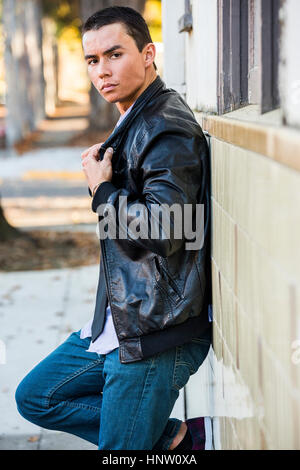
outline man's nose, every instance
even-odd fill
[[[97,73],[100,78],[111,75],[111,72],[108,65],[106,61],[102,61],[100,59],[97,65]]]

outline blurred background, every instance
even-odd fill
[[[33,449],[96,448],[74,437],[41,429],[27,422],[17,413],[14,400],[15,388],[24,375],[73,331],[79,330],[93,315],[99,267],[99,241],[96,234],[97,215],[92,212],[86,182],[81,169],[81,152],[89,146],[106,139],[119,116],[115,107],[105,102],[89,85],[80,40],[80,25],[91,13],[110,4],[132,6],[140,11],[148,23],[157,51],[156,65],[167,86],[176,90],[185,99],[205,133],[210,149],[211,178],[213,303],[210,315],[213,325],[213,343],[205,362],[180,393],[171,415],[182,419],[205,416],[209,448],[222,449],[300,449],[300,57],[299,0],[149,0],[145,1],[75,0],[1,0],[0,76],[0,447],[4,449]]]
[[[113,128],[119,116],[117,108],[103,99],[89,81],[83,56],[80,30],[82,23],[95,11],[113,4],[132,6],[143,14],[149,26],[152,37],[157,46],[157,70],[162,74],[161,2],[157,0],[108,1],[87,0],[26,0],[22,1],[0,0],[1,27],[0,60],[0,153],[3,181],[0,187],[2,202],[0,210],[0,264],[3,269],[26,269],[27,264],[32,267],[64,266],[68,263],[80,265],[85,257],[86,263],[95,262],[96,256],[94,243],[90,246],[91,238],[88,234],[86,250],[82,251],[81,235],[56,232],[70,225],[73,233],[79,229],[92,230],[90,225],[95,219],[88,209],[88,199],[78,199],[78,196],[86,194],[85,178],[79,165],[81,149],[105,140]],[[10,254],[6,248],[7,241],[16,245]],[[36,231],[41,227],[51,229],[52,233]],[[27,233],[25,238],[20,231],[13,227],[23,228]],[[43,245],[50,243],[52,248],[50,253]],[[73,249],[78,242],[80,253]],[[73,260],[65,260],[72,255]],[[26,164],[26,170],[20,169]],[[45,255],[48,259],[39,259]]]
[[[109,131],[116,117],[113,112],[115,106],[106,103],[90,86],[82,53],[80,26],[92,13],[111,4],[131,6],[143,14],[148,25],[154,42],[158,44],[158,65],[162,66],[161,53],[162,36],[161,25],[161,0],[104,1],[90,0],[25,0],[21,2],[1,0],[0,4],[1,24],[1,50],[0,87],[1,119],[5,117],[5,107],[9,108],[6,128],[2,120],[2,138],[8,147],[27,137],[29,132],[35,130],[39,121],[46,116],[53,116],[57,107],[63,104],[81,105],[83,110],[88,109],[89,129]],[[18,109],[18,122],[9,122],[13,107]]]

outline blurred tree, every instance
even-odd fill
[[[57,30],[57,37],[60,37],[65,27],[76,27],[80,33],[81,22],[83,22],[91,15],[97,11],[106,7],[115,5],[122,6],[130,6],[143,13],[145,6],[146,0],[42,0],[44,16],[50,17],[55,21]],[[89,124],[90,130],[97,131],[108,131],[114,126],[119,116],[119,114],[115,106],[105,101],[100,95],[95,88],[91,85],[90,92],[90,109]]]
[[[42,6],[44,15],[52,18],[55,22],[57,31],[56,32],[58,38],[66,26],[69,27],[73,26],[79,29],[80,25],[80,0],[42,0]]]
[[[80,15],[80,0],[42,0],[43,20],[43,53],[45,64],[44,70],[46,82],[46,111],[51,114],[59,104],[59,87],[60,83],[59,76],[59,43],[66,30],[70,31],[77,36],[78,41],[80,41],[80,28],[81,24]]]
[[[95,88],[94,86],[91,86],[90,93],[91,112],[90,113],[90,129],[102,131],[110,130],[115,124],[119,116],[116,106],[109,103],[104,100]],[[84,23],[87,19],[87,18],[97,11],[104,8],[115,5],[132,7],[141,13],[143,13],[146,0],[125,0],[127,1],[119,0],[80,0],[81,12],[81,18]]]
[[[41,22],[42,14],[40,0],[3,0],[3,23],[5,47],[5,70],[7,91],[6,100],[7,111],[6,126],[6,137],[8,146],[11,146],[27,136],[31,131],[35,129],[37,124],[45,115],[43,63],[42,52],[42,33]]]
[[[5,217],[3,209],[1,203],[1,198],[0,201],[0,242],[4,242],[24,235],[24,234],[14,227],[10,225]]]
[[[114,5],[131,6],[143,14],[146,0],[2,0],[3,4],[3,19],[5,34],[5,61],[7,92],[7,107],[8,111],[7,124],[7,144],[11,146],[28,135],[35,128],[38,121],[45,116],[45,81],[43,73],[42,38],[42,23],[43,16],[50,18],[55,21],[57,39],[66,27],[75,27],[80,35],[80,24],[97,10]],[[91,130],[106,131],[113,127],[119,116],[118,112],[115,106],[105,101],[92,85],[90,91],[90,99],[91,109],[89,121]],[[58,90],[57,49],[54,44],[50,45],[53,49],[53,69],[52,73],[54,82],[51,87],[53,106],[57,103]],[[49,30],[49,25],[46,25],[46,35]]]
[[[1,0],[1,8],[4,37],[5,74],[6,88],[6,106],[7,110],[6,123],[6,145],[12,146],[24,138],[35,129],[38,121],[45,116],[45,107],[44,96],[45,86],[43,72],[42,43],[42,33],[41,22],[42,14],[40,0]],[[0,241],[3,242],[18,237],[28,238],[28,236],[9,224],[5,217],[0,200]]]

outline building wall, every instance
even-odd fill
[[[217,112],[217,84],[216,75],[217,53],[217,36],[215,33],[217,30],[217,0],[206,0],[193,3],[193,33],[189,34],[185,34],[186,56],[186,98],[192,109],[198,109],[215,113]]]
[[[185,96],[186,83],[185,74],[185,37],[181,34],[178,31],[177,21],[184,12],[184,5],[182,0],[173,0],[171,6],[170,2],[164,1],[162,3],[162,32],[164,49],[163,62],[164,62],[163,69],[163,75],[164,79],[169,86]]]
[[[296,76],[300,69],[294,60],[294,48],[290,47],[291,55],[283,59],[280,67],[282,108],[260,116],[256,106],[250,106],[218,117],[211,106],[213,89],[216,97],[216,80],[187,82],[187,101],[194,111],[198,121],[209,137],[211,151],[213,231],[212,256],[213,302],[213,346],[205,363],[190,380],[186,389],[186,417],[212,416],[215,449],[300,449],[300,252],[299,248],[300,232],[300,123],[295,101],[290,95],[298,84],[286,85],[289,74],[285,72],[286,63]],[[196,58],[202,43],[198,27],[206,28],[200,14],[211,15],[206,20],[209,31],[202,31],[201,35],[217,36],[216,12],[208,0],[194,0],[192,4],[194,20],[193,31],[186,34],[186,69],[191,71],[197,66],[194,77],[206,74],[206,63],[204,58],[200,65]],[[282,42],[286,55],[288,40],[295,41],[296,31],[289,22],[282,31]],[[287,0],[281,18],[296,17],[297,6],[293,0]],[[211,63],[208,68],[214,70]],[[284,122],[283,115],[288,117]]]
[[[215,366],[217,380],[222,383],[224,400],[231,402],[233,390],[230,378],[234,377],[236,391],[242,388],[248,392],[244,398],[246,407],[242,407],[240,416],[235,414],[220,418],[220,439],[222,448],[263,449],[300,449],[299,423],[300,407],[299,387],[300,383],[300,362],[295,353],[300,336],[299,293],[300,264],[298,243],[300,232],[299,214],[300,194],[300,175],[298,171],[262,154],[250,151],[246,140],[242,147],[232,144],[231,139],[223,140],[218,132],[211,130],[213,237],[212,264],[213,282],[214,333],[213,346],[216,361],[222,364],[222,368]],[[226,122],[222,131],[228,131]]]

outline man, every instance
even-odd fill
[[[190,109],[177,92],[167,88],[157,73],[155,63],[155,48],[145,21],[135,10],[125,7],[111,7],[96,13],[83,26],[83,47],[89,75],[94,86],[107,101],[115,103],[121,115],[117,126],[105,143],[95,145],[82,154],[82,164],[92,198],[92,210],[99,214],[99,227],[104,222],[118,230],[116,236],[99,235],[101,249],[100,272],[94,317],[79,331],[74,333],[25,377],[15,392],[19,412],[27,419],[43,427],[72,433],[98,445],[99,449],[184,450],[202,448],[185,423],[169,417],[180,390],[205,359],[210,346],[211,330],[207,312],[211,301],[209,258],[209,164],[206,140]],[[183,212],[186,207],[192,208],[189,232],[198,223],[196,205],[204,204],[204,243],[198,248],[186,249],[187,235],[176,236],[176,230],[184,224],[178,215],[169,216],[170,228],[169,232],[155,209],[174,205]]]

